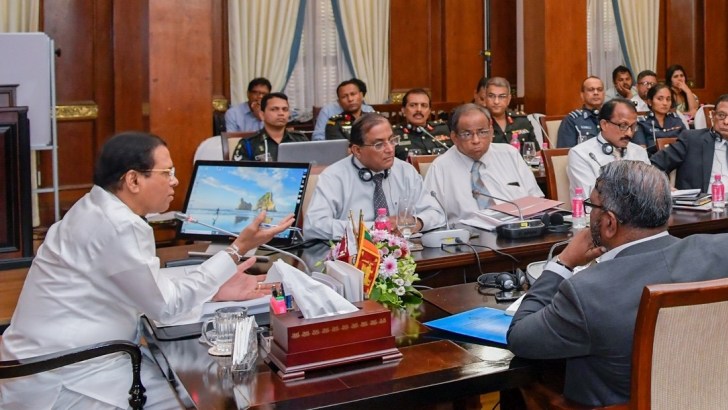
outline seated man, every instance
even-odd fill
[[[564,394],[567,399],[589,406],[604,406],[625,403],[629,400],[633,337],[637,312],[643,288],[648,284],[699,281],[726,277],[726,270],[714,268],[728,264],[728,254],[725,250],[726,235],[695,235],[681,240],[669,235],[667,231],[671,208],[671,195],[668,179],[659,170],[647,164],[633,161],[617,161],[605,165],[585,206],[590,218],[590,229],[579,230],[563,252],[547,263],[543,272],[531,287],[514,316],[507,335],[508,347],[516,356],[533,359],[566,359]],[[572,269],[592,263],[598,257],[598,262],[575,274]]]
[[[643,70],[638,74],[637,85],[637,94],[632,97],[631,99],[635,105],[638,112],[645,112],[649,111],[649,107],[646,101],[648,92],[653,86],[657,84],[657,74],[650,70]]]
[[[635,108],[631,101],[621,98],[615,98],[604,104],[599,114],[599,123],[602,131],[598,136],[576,146],[569,151],[567,172],[570,185],[570,194],[574,195],[576,186],[583,188],[586,195],[593,187],[602,166],[616,160],[635,160],[650,163],[646,150],[642,147],[631,142],[637,128],[637,116]]]
[[[605,94],[605,101],[607,101],[618,97],[627,99],[631,99],[637,95],[637,91],[633,85],[634,84],[632,72],[627,67],[620,65],[613,70],[612,75],[613,83],[614,87],[607,90]]]
[[[521,153],[523,153],[524,142],[533,142],[536,150],[540,151],[540,146],[536,138],[533,127],[525,114],[518,114],[508,109],[511,99],[511,91],[510,84],[504,77],[493,77],[484,81],[482,78],[479,83],[479,87],[476,91],[475,98],[476,103],[487,108],[491,115],[494,132],[493,142],[498,143],[510,143],[515,135],[521,145]]]
[[[604,86],[602,80],[597,77],[591,76],[584,80],[581,89],[581,97],[584,104],[581,109],[577,109],[568,114],[562,121],[559,127],[558,133],[557,148],[570,148],[578,144],[582,140],[586,140],[596,136],[599,132],[599,123],[598,119],[599,111],[604,101]]]
[[[431,113],[431,100],[429,95],[424,89],[416,88],[408,91],[404,96],[402,102],[402,112],[406,119],[406,125],[397,125],[393,127],[395,135],[401,137],[400,142],[395,151],[398,159],[406,160],[410,150],[419,150],[418,155],[427,155],[435,153],[439,150],[446,150],[452,145],[449,135],[449,129],[445,121],[428,121]]]
[[[322,107],[317,116],[313,132],[311,138],[312,141],[325,140],[325,131],[327,123],[330,118],[342,113],[345,110],[339,102],[337,96],[337,101],[326,104]],[[358,86],[362,94],[362,100],[366,97],[367,89],[365,82],[357,78],[353,78],[349,81],[355,82]],[[361,107],[362,112],[374,112],[373,107],[367,104],[362,102]]]
[[[236,266],[242,259],[240,254],[270,240],[294,221],[291,215],[276,228],[259,230],[266,214],[262,213],[240,235],[225,252],[221,251],[182,278],[165,276],[160,270],[152,228],[144,219],[145,214],[165,211],[174,197],[174,189],[178,183],[170,154],[164,141],[150,134],[131,132],[117,135],[106,142],[96,164],[93,188],[71,208],[62,219],[51,227],[30,268],[9,328],[4,333],[0,347],[0,360],[13,360],[51,353],[117,339],[139,342],[138,321],[142,313],[155,320],[165,321],[198,307],[211,298],[239,300],[264,296],[256,287],[256,278],[243,273],[252,261]],[[129,361],[123,354],[83,362],[33,376],[1,381],[0,386],[0,409],[94,408],[126,408],[131,377]],[[142,381],[146,389],[148,408],[180,408],[168,383],[154,363],[145,356],[141,365]]]
[[[492,144],[493,134],[492,124],[489,112],[481,106],[471,103],[458,106],[451,118],[451,138],[455,146],[436,159],[429,168],[425,180],[425,188],[428,193],[434,191],[446,210],[448,221],[454,223],[480,209],[486,208],[496,200],[474,194],[474,190],[508,200],[512,200],[528,196],[544,197],[543,193],[538,186],[532,171],[515,148],[507,144]]]
[[[306,239],[338,239],[344,234],[348,221],[350,210],[356,219],[362,210],[365,220],[370,227],[375,218],[377,209],[384,208],[388,210],[392,226],[396,226],[397,202],[405,198],[416,199],[415,214],[417,218],[417,225],[413,232],[434,229],[445,224],[444,215],[437,203],[423,188],[421,176],[411,165],[396,158],[394,154],[399,138],[393,135],[391,126],[386,118],[378,114],[371,113],[362,115],[354,124],[351,131],[351,155],[327,167],[319,176],[315,191],[304,219],[304,235]]]
[[[687,130],[680,134],[677,141],[652,156],[651,160],[654,165],[667,173],[677,169],[675,183],[676,189],[699,189],[703,192],[710,192],[710,186],[714,175],[720,174],[724,184],[728,184],[728,165],[726,149],[728,138],[728,94],[724,94],[717,99],[714,110],[711,115],[713,128],[709,129]]]
[[[264,126],[257,134],[249,138],[241,139],[233,152],[232,159],[236,161],[248,160],[269,161],[277,161],[277,156],[278,146],[283,143],[290,142],[303,142],[308,140],[303,134],[293,131],[287,131],[286,126],[290,117],[288,99],[286,95],[282,93],[271,93],[262,98],[261,105]]]
[[[247,93],[248,101],[239,105],[231,107],[225,114],[226,131],[235,132],[255,132],[261,129],[263,125],[260,103],[263,97],[267,94],[271,92],[272,87],[270,81],[265,78],[261,77],[249,81]]]
[[[339,84],[337,91],[338,102],[342,109],[341,113],[330,117],[326,123],[325,132],[325,140],[340,139],[349,139],[350,130],[355,120],[361,116],[363,112],[363,93],[361,90],[359,81],[352,79]]]

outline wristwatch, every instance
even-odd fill
[[[565,264],[560,260],[559,256],[556,256],[553,260],[555,263],[567,269],[568,271],[573,272],[573,268],[570,267]]]

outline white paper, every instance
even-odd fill
[[[363,279],[364,275],[362,271],[345,262],[336,260],[337,261],[325,261],[326,273],[336,280],[342,283],[344,287],[344,297],[351,302],[358,302],[363,300]]]
[[[696,196],[702,191],[699,189],[686,189],[682,190],[676,190],[671,192],[672,197],[691,196]]]
[[[458,222],[484,230],[493,231],[500,224],[518,221],[518,218],[505,213],[489,209],[484,209],[472,213],[468,218],[462,219]]]

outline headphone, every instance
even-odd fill
[[[546,227],[546,231],[553,233],[565,233],[569,232],[572,227],[572,223],[564,220],[563,214],[569,212],[561,211],[558,211],[550,213],[544,213],[540,218]]]
[[[358,167],[354,160],[354,156],[352,154],[351,159],[352,164],[358,171],[358,176],[361,181],[366,182],[372,181],[374,174],[371,170],[365,167]],[[389,174],[389,169],[384,169],[384,178],[386,179]]]
[[[477,283],[479,287],[479,292],[482,293],[482,288],[496,288],[505,291],[521,290],[528,282],[526,274],[520,269],[516,269],[515,273],[505,272],[480,274],[477,279]]]
[[[603,142],[597,136],[597,141],[601,146],[601,151],[606,155],[612,155],[614,151],[615,147],[611,143],[607,141]],[[625,154],[626,148],[621,148],[623,149],[620,149],[622,158]]]

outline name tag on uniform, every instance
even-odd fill
[[[400,140],[399,144],[397,145],[402,146],[410,146],[412,144],[411,140]]]

